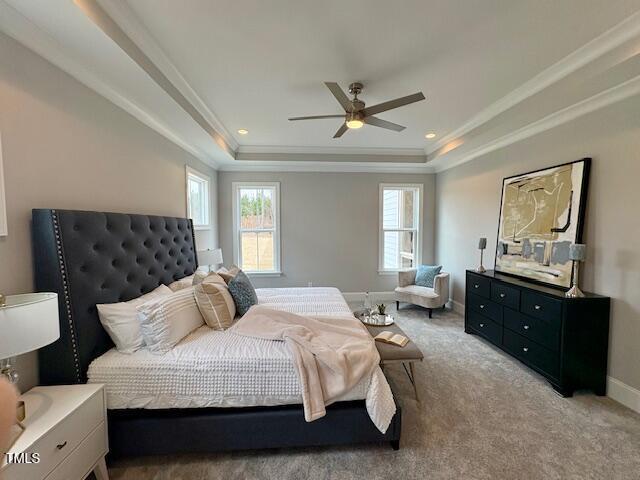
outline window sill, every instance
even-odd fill
[[[245,273],[250,277],[278,277],[282,276],[282,272],[278,271],[262,272],[249,272],[245,271],[244,273]]]
[[[378,274],[381,275],[396,275],[401,272],[404,272],[412,270],[412,269],[408,268],[410,269],[387,270],[378,270]]]

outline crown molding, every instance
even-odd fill
[[[481,111],[455,130],[444,136],[424,151],[429,155],[434,153],[451,142],[461,137],[516,105],[562,79],[605,54],[622,45],[640,34],[640,12],[637,12],[605,32],[538,74],[508,94]]]
[[[96,0],[74,0],[75,5],[106,35],[160,87],[185,112],[210,136],[218,147],[232,158],[235,156],[235,150],[227,141],[202,115],[165,74],[110,16]]]
[[[430,161],[434,169],[438,173],[470,161],[494,151],[505,147],[574,120],[582,116],[633,96],[640,94],[640,75],[610,88],[588,98],[555,112],[510,133],[493,140],[462,154],[458,157],[452,156],[450,160],[446,159],[446,154]],[[452,149],[451,154],[456,151]],[[437,166],[432,164],[438,162]]]
[[[150,60],[182,94],[212,127],[222,136],[233,151],[238,150],[239,144],[222,122],[207,105],[192,87],[170,59],[144,24],[125,1],[97,0],[97,2],[112,19]]]
[[[130,114],[138,120],[207,165],[217,169],[217,162],[204,152],[197,148],[156,117],[131,100],[125,95],[104,82],[99,77],[88,70],[64,52],[64,48],[47,32],[3,0],[0,0],[0,30],[53,64],[87,87]]]
[[[424,163],[420,164],[412,164],[408,163],[402,164],[358,162],[302,161],[264,161],[236,161],[219,164],[219,171],[239,172],[303,172],[326,173],[336,172],[353,173],[395,173],[418,174],[430,174],[434,173],[434,169]]]
[[[337,164],[383,164],[426,164],[427,158],[422,149],[396,148],[372,148],[350,147],[321,147],[269,146],[241,146],[236,153],[236,160],[246,165],[248,161],[253,161],[256,166],[261,163],[270,162],[282,165],[297,161],[300,165],[321,162],[327,162]]]

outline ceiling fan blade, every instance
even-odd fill
[[[348,129],[348,128],[346,125],[346,123],[343,123],[334,135],[333,138],[338,138],[342,136]]]
[[[335,115],[327,115],[311,116],[297,117],[293,117],[288,119],[289,121],[306,120],[318,119],[335,118],[343,118],[346,116],[343,114],[337,114]]]
[[[426,99],[422,92],[419,92],[414,94],[392,100],[385,102],[369,107],[365,108],[362,112],[364,116],[369,116],[393,109]]]
[[[346,112],[349,112],[351,109],[351,103],[349,99],[337,83],[333,82],[325,82],[325,84]]]
[[[387,129],[396,131],[398,132],[404,130],[406,127],[384,120],[378,118],[373,116],[369,116],[364,118],[364,122],[369,125],[371,125]]]

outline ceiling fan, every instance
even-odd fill
[[[336,82],[325,82],[326,85],[345,111],[345,114],[310,116],[289,118],[290,121],[307,120],[331,118],[344,118],[344,122],[332,138],[339,138],[349,129],[359,129],[365,124],[396,131],[403,131],[406,127],[375,117],[374,115],[383,112],[416,102],[424,100],[425,96],[420,92],[365,108],[365,103],[357,97],[362,91],[363,87],[362,83],[356,82],[349,85],[349,93],[353,95],[353,99],[351,101]]]

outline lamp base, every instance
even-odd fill
[[[481,265],[478,267],[477,267],[475,271],[479,273],[485,273],[486,271],[485,267]]]
[[[565,297],[570,298],[578,298],[583,297],[585,296],[583,292],[579,289],[577,285],[574,284],[565,294]]]
[[[24,401],[18,401],[16,407],[16,413],[14,427],[10,432],[9,441],[7,448],[11,447],[20,436],[25,429],[23,422],[26,417],[26,407]],[[0,360],[0,377],[5,377],[9,383],[15,385],[18,379],[18,375],[14,367],[16,361],[12,358]]]

